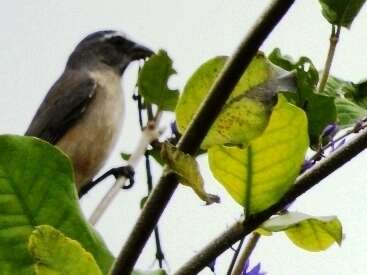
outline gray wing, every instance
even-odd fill
[[[64,74],[52,87],[41,104],[25,134],[25,135],[38,137],[51,143],[52,144],[56,144],[59,140],[74,124],[77,120],[81,118],[96,93],[97,83],[92,79],[75,72],[75,73]]]

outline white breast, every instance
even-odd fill
[[[113,148],[116,142],[122,126],[122,121],[124,109],[124,102],[121,88],[120,77],[112,71],[108,73],[95,71],[90,73],[90,76],[97,81],[98,85],[95,96],[91,102],[82,118],[76,124],[60,141],[57,145],[72,159],[76,176],[76,183],[79,188],[90,181],[98,172],[105,162]]]

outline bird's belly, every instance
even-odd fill
[[[122,94],[120,90],[120,85],[117,85],[118,89],[109,89],[109,92],[103,91],[98,92],[83,116],[76,124],[73,128],[68,131],[56,145],[67,154],[71,159],[73,163],[78,190],[92,179],[102,167],[108,157],[116,142],[122,125],[123,107],[123,101]]]

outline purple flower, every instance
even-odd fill
[[[306,159],[303,164],[301,168],[300,174],[301,172],[301,174],[312,167],[315,163],[315,161],[313,160],[308,160]]]
[[[344,139],[340,140],[341,141],[335,143],[334,141],[332,144],[332,150],[331,150],[332,152],[338,149],[345,144],[346,140],[347,139]]]
[[[339,131],[340,130],[338,126],[334,123],[327,125],[322,132],[320,138],[322,139],[320,140],[321,144],[319,145],[329,144],[327,143],[332,142],[335,136]]]
[[[334,123],[327,125],[322,132],[321,137],[328,140],[332,140],[332,139],[336,134],[339,130],[339,127]]]
[[[249,262],[247,261],[244,266],[241,275],[266,275],[266,273],[260,271],[261,267],[261,263],[259,263],[252,268],[251,270],[247,271],[249,267]]]

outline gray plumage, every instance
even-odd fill
[[[91,180],[103,165],[111,150],[116,142],[121,127],[124,108],[121,86],[121,77],[125,69],[131,61],[148,57],[153,52],[127,39],[119,33],[114,31],[101,31],[89,35],[79,43],[69,58],[64,72],[51,88],[37,111],[25,135],[38,137],[57,146],[69,156],[73,163],[76,177],[76,182],[79,189]]]

